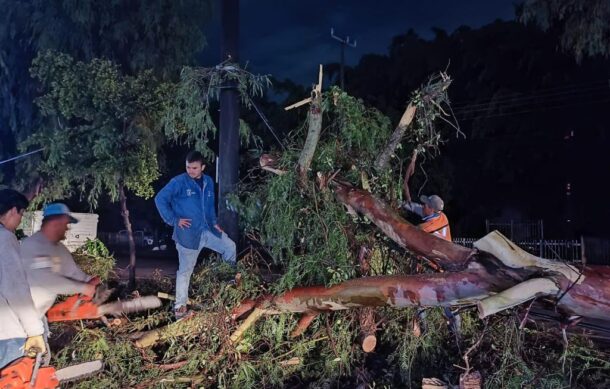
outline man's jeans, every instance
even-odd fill
[[[24,338],[13,338],[7,339],[0,340],[0,369],[4,367],[10,363],[24,355],[24,347],[26,339]]]
[[[207,248],[221,254],[223,260],[229,264],[234,266],[236,261],[236,244],[229,238],[227,234],[223,232],[221,238],[216,237],[212,232],[207,230],[202,233],[200,241],[199,248],[195,250],[186,248],[177,243],[176,244],[179,260],[179,268],[177,272],[176,283],[176,294],[175,309],[187,305],[190,280],[192,273],[197,261],[200,252],[203,248]]]

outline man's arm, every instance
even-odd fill
[[[404,202],[402,206],[403,206],[403,208],[420,216],[421,217],[423,217],[423,205],[419,203],[413,202]]]
[[[8,304],[19,320],[27,336],[30,337],[43,334],[44,330],[43,324],[35,308],[30,291],[30,285],[23,267],[23,263],[19,255],[19,245],[16,238],[6,239],[8,237],[3,237],[0,243],[0,251],[2,255],[0,262],[0,293],[6,300]]]
[[[60,266],[61,270],[61,275],[77,281],[83,282],[87,282],[94,277],[83,272],[81,268],[76,264],[71,254],[65,246],[60,242],[60,249],[62,254],[60,258],[61,264]]]
[[[175,194],[177,183],[174,177],[167,185],[163,187],[155,197],[155,203],[159,213],[164,222],[171,226],[176,226],[178,222],[178,218],[174,211],[172,207],[172,200]]]

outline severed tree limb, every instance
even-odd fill
[[[286,169],[285,171],[277,168],[278,162],[279,162],[277,157],[269,154],[263,154],[259,159],[259,163],[262,169],[273,173],[279,175],[283,175],[287,173]]]
[[[437,263],[445,270],[458,270],[463,269],[474,254],[475,250],[466,248],[438,238],[422,231],[401,217],[389,206],[366,191],[359,189],[339,180],[334,180],[332,184],[339,201],[365,216],[381,229],[386,235],[402,247]]]
[[[308,172],[315,153],[316,148],[320,137],[322,126],[322,107],[321,109],[322,97],[320,93],[312,98],[308,115],[308,131],[305,143],[299,157],[297,166],[299,174],[300,181],[299,181],[302,188],[306,188],[308,181]]]
[[[502,282],[501,278],[490,275],[482,265],[472,263],[464,272],[424,274],[406,276],[388,276],[366,277],[349,280],[331,287],[317,286],[296,288],[277,296],[266,295],[254,300],[246,300],[243,306],[253,306],[274,313],[287,312],[310,313],[344,310],[362,307],[381,307],[386,306],[398,308],[421,306],[473,305],[481,299],[510,286],[512,282]],[[246,313],[241,310],[242,315]]]
[[[214,328],[216,322],[222,319],[219,314],[203,312],[194,315],[193,317],[175,322],[163,327],[148,331],[142,332],[139,337],[135,341],[135,345],[140,348],[152,347],[159,342],[164,340],[187,335],[197,335],[211,328]]]
[[[297,324],[294,330],[291,332],[290,337],[293,338],[297,337],[303,334],[313,321],[317,316],[318,318],[319,313],[315,312],[307,313],[302,315]]]
[[[375,162],[375,169],[379,171],[385,169],[387,166],[398,145],[404,136],[406,130],[413,120],[416,112],[416,106],[411,103],[409,103],[402,116],[399,122],[385,147],[378,156]]]
[[[442,273],[399,276],[366,277],[347,281],[330,287],[317,286],[296,288],[278,296],[266,295],[254,300],[247,300],[233,313],[236,319],[250,308],[259,308],[276,313],[283,312],[316,313],[365,307],[410,307],[479,305],[481,317],[539,296],[545,296],[556,304],[558,311],[566,315],[576,315],[594,319],[607,319],[610,315],[610,266],[587,266],[580,273],[572,266],[536,257],[524,252],[496,231],[475,243],[479,249],[469,249],[433,236],[416,228],[397,215],[391,208],[367,192],[335,180],[333,184],[338,199],[358,212],[364,214],[388,236],[415,254],[433,258],[448,271]]]
[[[302,188],[308,188],[308,172],[315,153],[322,129],[322,88],[323,70],[322,65],[320,65],[318,83],[314,87],[311,94],[311,100],[308,115],[308,133],[302,150],[297,163],[297,169],[299,173],[299,182]]]
[[[610,266],[586,266],[580,271],[571,265],[534,256],[524,251],[497,232],[492,233],[475,243],[476,249],[468,249],[428,234],[416,228],[396,214],[391,208],[368,192],[354,188],[343,182],[334,180],[336,196],[340,201],[368,218],[393,240],[414,253],[434,260],[449,271],[459,271],[476,263],[484,267],[497,279],[493,282],[502,281],[509,284],[506,289],[532,278],[546,278],[554,282],[562,292],[550,298],[564,315],[578,315],[586,318],[607,320],[610,315]],[[490,275],[480,274],[480,278],[486,278]]]

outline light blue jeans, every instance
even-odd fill
[[[221,238],[216,237],[212,232],[207,230],[202,233],[198,249],[189,249],[182,246],[178,243],[175,244],[178,252],[179,262],[179,266],[176,279],[176,294],[175,309],[187,305],[190,279],[197,261],[199,254],[202,249],[207,248],[221,254],[223,261],[234,266],[236,262],[236,247],[235,242],[230,239],[227,234],[223,232]]]
[[[6,339],[0,340],[0,369],[1,369],[15,360],[23,356],[24,354],[24,347],[26,339],[24,338],[12,338],[10,339]]]

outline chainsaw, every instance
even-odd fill
[[[86,377],[103,369],[103,364],[101,360],[92,361],[71,366],[57,370],[51,366],[43,366],[42,354],[38,353],[35,358],[26,356],[16,360],[0,371],[0,389],[23,389],[27,388],[42,389],[53,389],[59,387],[60,383],[76,380]],[[161,307],[161,300],[155,296],[146,296],[124,301],[117,301],[104,304],[105,300],[109,297],[110,291],[99,290],[94,297],[82,295],[74,295],[67,298],[63,301],[52,306],[47,312],[47,322],[73,321],[77,320],[100,319],[107,323],[106,315],[119,316],[125,314]],[[51,354],[47,353],[47,364]]]
[[[7,366],[0,371],[0,388],[5,389],[53,389],[58,388],[61,383],[77,380],[87,377],[103,369],[103,364],[101,360],[92,361],[70,366],[57,370],[53,367],[49,366],[41,366],[42,362],[42,353],[37,353],[36,358],[24,357],[18,359]]]
[[[98,297],[91,297],[83,295],[73,295],[63,301],[52,306],[47,312],[47,319],[49,323],[53,322],[94,319],[100,319],[104,320],[106,315],[118,316],[129,313],[137,312],[160,307],[161,303],[160,299],[155,296],[146,296],[123,301],[117,301],[104,304],[100,304],[107,296],[101,299]]]

